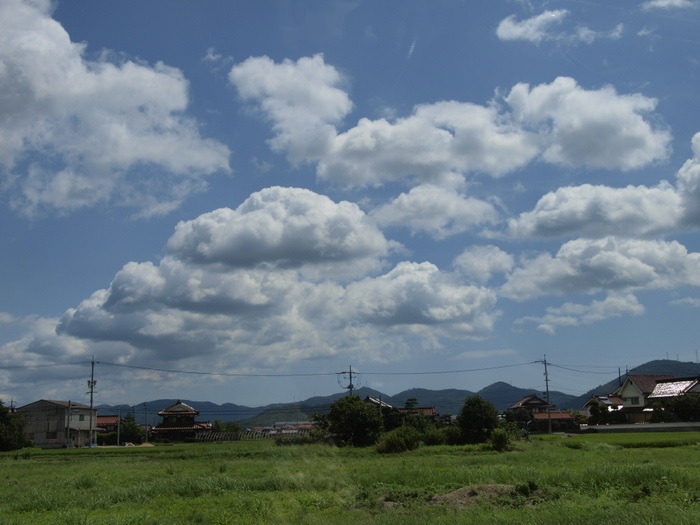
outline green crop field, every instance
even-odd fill
[[[700,524],[700,433],[544,436],[514,445],[516,449],[498,454],[484,446],[448,446],[426,447],[404,454],[379,454],[373,449],[336,448],[323,445],[276,446],[272,441],[241,442],[134,448],[107,448],[51,451],[27,450],[0,454],[0,524],[226,524],[230,523],[389,524],[511,523],[524,524]]]

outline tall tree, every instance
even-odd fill
[[[143,439],[143,431],[140,425],[137,423],[133,414],[129,413],[124,418],[121,423],[120,432],[120,438],[122,442],[141,443]]]
[[[24,432],[26,423],[25,419],[20,414],[12,412],[9,408],[5,406],[2,400],[0,400],[0,451],[7,451],[16,450],[31,445],[26,437]]]
[[[362,446],[370,446],[376,442],[382,429],[382,419],[376,408],[365,402],[356,396],[346,396],[339,399],[332,404],[327,417],[329,431],[335,443],[339,445]]]
[[[498,425],[498,411],[494,405],[477,395],[475,395],[466,399],[457,420],[464,442],[469,443],[482,443],[488,441],[493,431]]]

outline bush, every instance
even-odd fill
[[[492,431],[490,440],[493,449],[500,452],[508,450],[510,447],[511,441],[511,437],[507,429],[503,428],[497,428]]]
[[[411,426],[403,426],[382,435],[376,447],[377,451],[381,453],[398,453],[416,449],[421,445],[421,433]]]
[[[301,445],[316,444],[321,442],[315,437],[311,434],[306,434],[304,435],[294,435],[280,436],[276,437],[275,441],[276,445],[280,446],[293,445]]]

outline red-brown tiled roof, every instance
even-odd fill
[[[628,377],[637,387],[644,395],[648,395],[653,391],[657,381],[672,379],[675,377],[672,375],[629,375]]]
[[[546,412],[533,413],[533,420],[547,420],[551,418],[553,420],[565,420],[574,419],[574,415],[568,412],[562,411],[552,411],[548,413]]]
[[[115,415],[97,415],[96,420],[97,426],[113,426],[119,424],[119,416]]]

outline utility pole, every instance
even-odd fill
[[[148,442],[148,433],[149,429],[148,420],[148,411],[147,402],[144,402],[145,416],[145,440],[147,444]]]
[[[352,371],[352,367],[351,364],[349,367],[349,371],[340,372],[343,374],[348,374],[349,378],[349,383],[347,387],[344,387],[349,391],[349,395],[352,396],[354,387],[353,380],[353,375],[357,376],[357,373]]]
[[[548,428],[548,433],[551,434],[552,432],[551,409],[550,395],[549,388],[548,368],[548,364],[545,353],[543,361],[536,361],[544,364],[544,371],[546,390],[545,392],[547,404]]]
[[[117,446],[119,446],[121,442],[120,441],[120,436],[121,416],[121,408],[119,408],[118,411],[117,431]]]
[[[93,403],[94,391],[96,383],[94,377],[94,373],[95,361],[93,355],[91,363],[91,377],[88,382],[90,398],[90,403],[89,426],[89,441],[91,447],[93,444]]]

